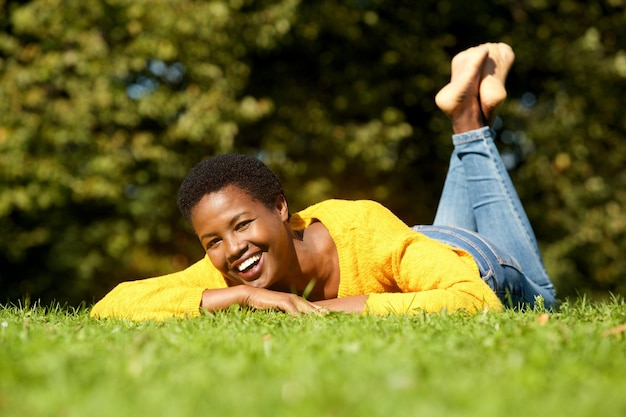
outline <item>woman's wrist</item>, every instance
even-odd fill
[[[248,293],[249,287],[242,285],[237,286],[217,289],[207,289],[203,291],[200,307],[212,311],[222,310],[236,304],[244,306],[249,295]]]

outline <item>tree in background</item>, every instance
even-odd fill
[[[185,243],[187,239],[175,205],[177,185],[192,164],[213,153],[233,151],[239,125],[254,121],[270,110],[268,102],[241,96],[251,69],[245,57],[257,48],[269,48],[288,28],[297,3],[288,1],[243,9],[224,2],[161,1],[58,1],[5,2],[0,47],[2,78],[0,82],[0,173],[3,186],[0,196],[0,260],[3,292],[14,298],[29,293],[37,297],[77,300],[99,295],[120,280],[154,274],[185,265]]]
[[[26,296],[75,301],[96,299],[117,282],[177,270],[203,256],[199,244],[181,221],[175,205],[177,185],[190,167],[211,154],[235,151],[256,154],[283,178],[293,211],[324,198],[371,198],[385,203],[408,223],[429,223],[435,211],[451,147],[449,122],[435,109],[433,96],[449,77],[449,58],[460,49],[492,39],[511,43],[518,54],[509,85],[511,99],[502,114],[500,136],[517,185],[544,248],[547,264],[561,294],[612,290],[626,294],[626,262],[619,254],[626,249],[623,163],[626,151],[620,144],[626,129],[619,102],[626,77],[625,12],[620,1],[585,2],[528,0],[483,2],[362,0],[321,2],[220,0],[213,1],[35,0],[29,2],[3,1],[0,22],[0,162],[0,292],[13,299]]]
[[[524,2],[534,7],[512,9],[512,38],[533,40],[529,42],[518,42],[517,55],[516,83],[534,94],[524,96],[530,103],[518,99],[509,110],[517,118],[516,135],[523,147],[531,147],[533,152],[517,173],[517,182],[522,184],[521,192],[545,247],[544,254],[548,269],[555,278],[561,294],[572,295],[578,292],[590,294],[612,292],[626,295],[626,259],[623,255],[626,248],[626,134],[625,102],[622,92],[626,90],[626,10],[622,1],[608,0],[590,3],[571,1]]]

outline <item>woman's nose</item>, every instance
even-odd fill
[[[228,262],[232,262],[238,259],[245,253],[247,249],[247,245],[244,240],[231,238],[227,240],[227,252]]]

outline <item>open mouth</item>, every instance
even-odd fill
[[[255,255],[251,257],[250,257],[240,264],[237,268],[240,273],[244,273],[248,271],[254,267],[260,260],[261,256],[259,255]]]

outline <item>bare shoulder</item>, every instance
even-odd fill
[[[330,234],[328,230],[321,221],[315,219],[305,230],[305,239],[315,242],[315,244],[323,247],[332,246],[334,247],[334,243]]]

